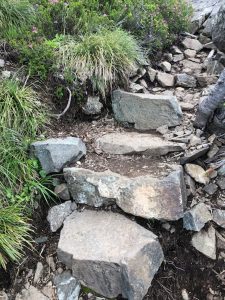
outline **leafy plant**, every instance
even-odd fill
[[[117,84],[122,82],[126,82],[129,74],[138,64],[144,63],[144,57],[142,49],[138,45],[135,39],[128,33],[120,29],[113,31],[103,31],[105,32],[84,36],[79,42],[71,38],[62,43],[57,53],[56,58],[59,69],[61,66],[65,74],[69,75],[73,74],[74,78],[77,78],[83,82],[90,81],[93,89],[98,91],[104,95],[107,90],[111,89],[113,84]]]

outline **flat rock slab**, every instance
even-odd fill
[[[172,96],[159,95],[145,94],[135,94],[126,92],[119,90],[113,91],[112,104],[113,110],[116,120],[120,122],[127,122],[133,124],[136,129],[141,130],[157,129],[159,127],[164,125],[168,125],[169,127],[176,126],[181,124],[182,118],[182,112],[176,97]]]
[[[72,269],[72,275],[86,286],[107,298],[114,298],[121,294],[125,298],[132,300],[139,300],[143,298],[147,292],[151,284],[152,279],[163,261],[163,254],[162,249],[155,235],[134,222],[119,214],[115,214],[111,212],[97,211],[87,211],[81,212],[75,212],[65,220],[63,229],[62,229],[58,246],[58,257],[68,268]]]
[[[96,143],[96,147],[106,153],[113,154],[123,155],[128,154],[142,154],[150,156],[158,156],[165,155],[171,152],[180,151],[185,150],[185,146],[182,144],[175,143],[167,141],[155,135],[151,134],[144,134],[133,132],[127,132],[125,133],[115,133],[107,134],[97,139]]]
[[[42,141],[38,141],[31,144],[31,152],[40,162],[43,170],[48,174],[62,171],[63,168],[73,162],[79,160],[82,156],[86,155],[86,147],[80,138],[70,137],[64,138],[54,138]]]
[[[133,215],[142,217],[147,219],[151,218],[163,220],[177,220],[183,217],[186,203],[186,188],[184,182],[182,167],[178,166],[176,170],[170,173],[167,177],[162,178],[156,178],[149,176],[142,176],[131,178],[114,173],[110,171],[100,172],[95,172],[91,170],[79,168],[68,168],[64,169],[64,175],[68,185],[72,197],[76,203],[85,204],[95,207],[100,207],[102,206],[116,203],[122,210]]]

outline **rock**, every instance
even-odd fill
[[[216,184],[212,183],[211,183],[207,185],[202,189],[207,193],[207,194],[212,195],[216,193],[218,189],[218,186]]]
[[[70,271],[64,271],[63,273],[59,274],[54,277],[54,284],[56,287],[57,294],[58,298],[58,300],[78,300],[81,287],[77,279],[72,276]]]
[[[169,62],[172,62],[173,61],[173,57],[172,53],[166,53],[162,56]]]
[[[187,49],[195,50],[196,52],[200,52],[198,51],[202,50],[203,46],[198,40],[187,37],[183,40],[182,45]]]
[[[103,107],[103,105],[100,101],[100,98],[97,96],[89,96],[86,103],[84,107],[82,107],[83,113],[87,115],[96,115],[101,114],[101,111]]]
[[[5,62],[4,59],[0,59],[0,68],[3,68],[5,66]]]
[[[173,54],[182,54],[182,51],[176,46],[172,46],[171,49]]]
[[[160,66],[164,72],[170,72],[172,67],[170,63],[166,61],[165,61],[161,63]]]
[[[165,125],[158,127],[156,130],[156,132],[158,132],[163,135],[168,133],[169,131],[169,129],[167,125]]]
[[[221,166],[218,171],[218,175],[223,176],[225,176],[225,164]]]
[[[219,61],[215,60],[209,60],[207,63],[207,73],[213,75],[220,75],[224,69],[224,67]]]
[[[208,178],[207,174],[203,168],[198,165],[188,163],[188,164],[185,165],[185,170],[196,182],[200,183],[205,184],[205,185],[209,183],[209,176]]]
[[[166,96],[147,94],[135,94],[129,93],[122,91],[118,90],[113,92],[112,105],[116,120],[120,122],[127,122],[133,124],[135,128],[141,130],[156,129],[161,126],[166,125],[171,126],[175,126],[180,124],[182,119],[182,112],[175,96]]]
[[[217,82],[218,78],[218,77],[214,75],[214,76],[206,74],[207,73],[203,74],[205,73],[201,74],[200,74],[196,76],[198,83],[201,87],[205,87],[209,85],[214,84]]]
[[[151,134],[144,134],[133,132],[127,132],[125,133],[113,133],[107,134],[97,139],[96,143],[96,147],[106,153],[123,155],[126,154],[142,154],[150,156],[158,156],[165,155],[171,152],[179,151],[183,151],[185,149],[184,145],[170,142],[166,141],[159,137],[155,135]]]
[[[182,165],[184,165],[188,163],[192,162],[205,155],[209,150],[209,146],[205,147],[207,148],[198,149],[200,150],[195,150],[190,152],[180,159],[181,166]]]
[[[66,184],[64,183],[62,184],[60,184],[55,187],[54,192],[59,198],[66,201],[66,200],[70,200],[71,197],[70,196],[68,188]]]
[[[211,225],[207,231],[203,230],[195,234],[194,235],[192,238],[192,244],[196,249],[197,250],[205,255],[210,258],[214,260],[216,260],[216,235],[215,230]]]
[[[209,152],[207,153],[207,157],[211,158],[215,156],[218,152],[219,151],[219,147],[215,144],[213,144],[210,148]]]
[[[86,147],[80,138],[67,137],[65,138],[54,138],[42,141],[38,141],[31,144],[31,153],[40,161],[42,168],[47,174],[56,172],[60,172],[65,166],[80,159],[82,156],[86,155]]]
[[[70,201],[66,201],[66,202],[59,205],[54,206],[51,208],[49,210],[48,214],[47,219],[50,225],[50,228],[52,232],[56,232],[62,225],[66,217],[69,216],[72,212],[71,206],[72,202]]]
[[[177,220],[183,217],[184,210],[186,203],[186,191],[184,181],[182,168],[177,166],[177,170],[172,172],[166,177],[162,178],[152,177],[148,175],[131,178],[126,177],[110,171],[100,172],[95,172],[87,169],[75,168],[70,168],[64,169],[64,175],[67,182],[71,194],[76,203],[86,204],[90,206],[99,207],[116,203],[121,209],[130,214],[148,219],[153,218],[163,220]]]
[[[194,109],[195,105],[192,104],[187,102],[188,103],[184,102],[181,102],[180,104],[182,111],[192,111]]]
[[[188,88],[192,88],[196,87],[196,81],[195,77],[188,75],[184,73],[182,74],[177,74],[176,77],[176,86],[179,86]]]
[[[35,273],[33,282],[36,284],[40,279],[43,273],[44,268],[42,263],[40,262],[37,263],[37,264]]]
[[[223,52],[225,52],[225,38],[224,40],[225,34],[225,4],[224,1],[217,15],[215,23],[212,29],[212,39],[215,44],[218,48],[220,50]]]
[[[176,63],[183,60],[184,59],[184,55],[182,54],[176,54],[178,55],[174,55],[173,58],[173,62]]]
[[[225,228],[225,210],[215,209],[213,211],[213,221],[218,225],[223,228]]]
[[[56,266],[54,260],[55,259],[51,256],[47,256],[46,259],[46,261],[51,270],[54,272],[56,271]]]
[[[222,178],[218,180],[217,183],[221,190],[225,190],[225,178]]]
[[[51,300],[55,300],[56,298],[55,292],[55,288],[52,286],[52,282],[49,282],[48,284],[43,287],[41,291],[42,293],[43,294]]]
[[[182,61],[183,68],[186,69],[190,69],[190,72],[195,73],[195,74],[200,73],[202,69],[202,65],[201,63],[197,63],[192,61],[188,59],[186,59]]]
[[[157,74],[157,71],[150,67],[148,67],[148,71],[147,71],[149,78],[151,82],[154,82]]]
[[[0,300],[8,300],[8,296],[4,291],[0,291]]]
[[[42,294],[38,289],[33,286],[31,286],[27,289],[23,289],[21,293],[22,294],[17,294],[16,299],[14,300],[49,300],[49,298]]]
[[[196,136],[197,135],[192,135],[190,141],[190,146],[192,146],[201,145],[202,143],[201,138]]]
[[[197,52],[194,50],[188,49],[187,48],[184,52],[185,57],[187,58],[191,58],[195,57]]]
[[[72,269],[73,276],[84,283],[84,285],[92,289],[97,293],[108,298],[114,298],[121,294],[123,298],[127,298],[130,300],[138,300],[143,298],[147,292],[154,276],[163,261],[163,254],[162,249],[155,235],[134,222],[119,214],[110,212],[98,211],[87,211],[81,212],[74,212],[71,216],[67,218],[62,229],[58,246],[58,257],[68,268]]]
[[[212,220],[212,216],[209,210],[209,207],[203,203],[199,203],[184,214],[183,221],[183,227],[188,230],[196,231],[200,231],[205,225],[205,224],[211,220]]]
[[[186,185],[188,188],[188,189],[192,195],[195,195],[196,191],[195,182],[189,175],[185,174],[185,181]]]
[[[39,237],[34,240],[37,244],[41,244],[47,242],[48,238],[47,236],[43,236]]]
[[[133,83],[130,84],[130,89],[132,93],[136,93],[144,91],[143,90],[143,86],[139,84]]]
[[[183,300],[190,300],[189,295],[186,289],[182,289],[181,294]]]
[[[173,87],[174,85],[174,81],[175,83],[174,77],[173,75],[161,72],[158,72],[156,77],[159,83],[162,87]]]
[[[11,71],[5,70],[3,71],[2,72],[2,78],[7,79],[9,79],[10,78],[12,74]]]

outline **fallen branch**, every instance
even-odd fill
[[[66,88],[69,93],[69,98],[67,104],[67,105],[63,111],[62,113],[58,114],[53,114],[53,117],[57,117],[55,118],[59,119],[67,112],[70,107],[71,104],[72,94],[71,90],[67,87],[68,88]]]
[[[194,124],[194,126],[201,129],[205,129],[206,126],[209,119],[213,114],[215,110],[219,107],[220,104],[224,103],[225,99],[225,68],[224,70],[221,74],[215,86],[208,96],[208,97],[203,100],[199,105],[199,106]]]

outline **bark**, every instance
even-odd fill
[[[225,68],[224,70],[221,74],[215,86],[208,96],[208,97],[203,100],[199,105],[199,106],[194,124],[194,126],[201,129],[205,129],[206,126],[209,119],[213,114],[215,110],[219,107],[219,105],[225,102]]]

